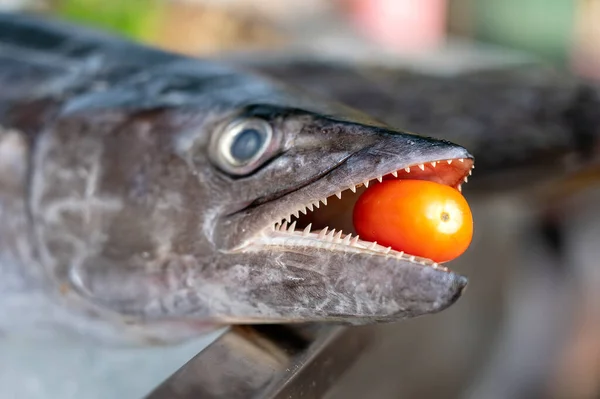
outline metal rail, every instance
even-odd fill
[[[236,398],[286,398],[286,399],[323,397],[344,372],[355,362],[372,341],[372,328],[358,328],[309,326],[272,326],[245,326],[233,327],[187,363],[148,395],[147,399]]]

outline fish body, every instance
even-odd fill
[[[360,324],[400,320],[444,310],[459,298],[468,280],[436,263],[358,239],[346,216],[364,183],[399,172],[457,187],[471,171],[474,157],[464,148],[449,142],[399,131],[353,110],[303,94],[269,79],[226,65],[171,54],[57,22],[24,15],[0,14],[0,249],[0,331],[19,334],[69,332],[104,341],[139,345],[178,342],[226,324],[325,322]],[[328,225],[337,218],[341,225]]]
[[[244,59],[232,58],[246,64],[248,68],[277,79],[285,79],[287,84],[297,86],[312,94],[351,106],[391,126],[399,126],[431,137],[448,140],[466,147],[477,158],[477,172],[473,177],[474,185],[469,184],[470,192],[498,192],[531,187],[554,179],[564,173],[598,163],[600,151],[600,87],[597,81],[578,77],[557,68],[538,62],[532,62],[517,66],[438,74],[408,68],[388,67],[372,63],[358,64],[338,61],[316,60],[288,56],[280,57]]]

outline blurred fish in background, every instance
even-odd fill
[[[591,89],[600,77],[600,2],[593,0],[346,0],[289,2],[284,0],[67,0],[39,1],[0,0],[0,9],[42,12],[113,32],[138,41],[183,54],[235,60],[252,69],[360,109],[399,128],[456,141],[476,153],[476,174],[464,192],[473,209],[477,233],[469,251],[450,266],[471,278],[468,292],[456,305],[440,314],[397,324],[372,327],[378,340],[336,384],[329,398],[525,398],[588,399],[600,397],[600,144],[600,91],[579,91],[575,77],[585,78]],[[0,397],[43,398],[137,397],[146,393],[207,344],[195,342],[186,348],[137,351],[61,348],[38,350],[26,343],[0,343],[3,360],[0,366]],[[68,384],[56,382],[68,374]],[[130,370],[143,362],[144,369]]]

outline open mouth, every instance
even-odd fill
[[[382,246],[374,242],[362,240],[353,227],[352,211],[359,197],[368,187],[386,180],[399,179],[426,180],[446,185],[461,190],[461,185],[467,182],[474,166],[473,158],[446,159],[411,165],[357,183],[343,190],[334,192],[325,197],[300,206],[288,216],[275,222],[265,231],[260,240],[262,245],[290,247],[308,247],[362,254],[390,257],[447,271],[448,269],[429,259]]]

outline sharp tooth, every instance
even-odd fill
[[[459,186],[457,187],[459,192],[462,192],[462,188],[461,185],[457,185]]]
[[[434,262],[432,265],[433,268],[436,269],[439,267],[439,264]]]
[[[294,217],[299,218],[299,212],[297,209],[293,214],[292,212],[292,216],[296,216]]]
[[[377,242],[375,242],[377,241],[373,242],[369,248],[370,250],[374,250],[377,246]]]
[[[353,193],[356,193],[356,186],[351,186],[350,189]]]
[[[367,180],[366,179],[363,183],[366,188],[368,188],[369,184],[369,181]]]
[[[292,232],[295,231],[296,223],[296,221],[293,221],[291,225],[289,226],[287,230],[288,232]]]
[[[464,182],[467,183],[468,182],[468,178],[466,175],[464,178]]]
[[[458,161],[460,162],[464,162],[464,159],[463,158],[459,158]]]
[[[320,201],[317,201],[311,205],[315,206],[314,207],[318,209],[320,206]]]
[[[435,168],[437,164],[437,162],[433,161],[435,162],[431,162],[431,165]]]
[[[321,230],[318,237],[319,239],[323,239],[326,235],[328,230],[328,227],[325,227],[325,228]]]
[[[340,241],[341,241],[341,239],[342,231],[340,230],[336,236],[334,238],[334,242],[336,242],[336,243]]]
[[[384,251],[385,254],[388,254],[390,252],[392,248],[391,247],[387,247]]]
[[[397,178],[398,176],[398,175],[397,171],[395,171],[391,173],[393,176]]]
[[[303,231],[303,236],[308,236],[311,230],[312,224],[313,223],[309,223],[309,224]]]
[[[406,167],[404,170],[408,173],[410,173],[410,167]]]
[[[349,234],[344,237],[343,242],[345,245],[349,245],[351,238],[351,234]]]
[[[341,199],[342,195],[342,193],[341,192],[337,192],[335,195],[339,198],[337,199]]]
[[[305,208],[303,209],[302,210],[301,208],[300,213],[303,213],[305,216],[307,213],[307,209]]]
[[[468,173],[470,177],[472,174],[472,170],[469,170],[469,173]]]
[[[326,233],[325,239],[332,242],[334,241],[335,229],[332,229],[327,235]]]
[[[306,206],[307,209],[312,212],[314,209],[312,204],[308,204],[310,205]]]
[[[452,162],[452,160],[450,159],[446,161],[448,162],[447,163],[450,165]]]
[[[410,258],[410,261],[414,262],[415,260],[415,256],[410,256],[409,260]]]
[[[404,251],[400,251],[402,252],[399,252],[399,256],[402,257],[404,255]]]
[[[321,202],[324,203],[322,204],[326,206],[327,204],[327,198],[322,199]]]
[[[358,243],[359,237],[358,235],[356,236],[351,240],[350,245],[354,246]]]
[[[378,176],[377,179],[381,184],[382,181],[382,176]]]
[[[287,231],[287,222],[284,221],[281,225],[279,229],[279,231]]]
[[[418,165],[421,170],[424,171],[425,168],[423,164],[419,164],[421,165]]]

